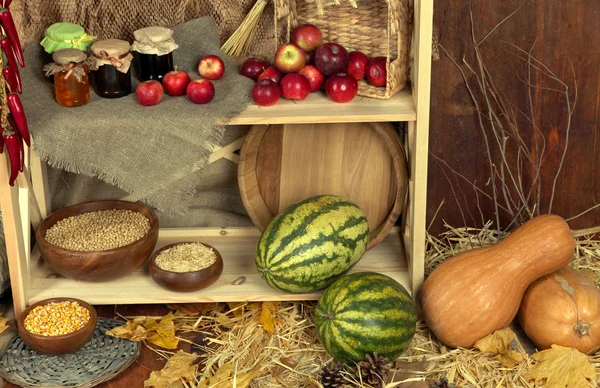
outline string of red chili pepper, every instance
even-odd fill
[[[22,85],[20,73],[18,69],[17,63],[14,54],[14,52],[9,40],[6,35],[2,35],[0,39],[0,47],[6,57],[5,67],[2,71],[9,73],[8,78],[9,84],[11,79],[15,85],[12,90],[16,90],[20,95],[22,92]],[[7,76],[5,73],[5,79]]]
[[[0,125],[2,129],[2,136],[0,136],[0,154],[6,146],[10,164],[10,172],[9,183],[12,187],[20,172],[24,172],[25,155],[23,141],[29,146],[31,139],[21,101],[17,93],[22,93],[22,85],[17,63],[24,68],[24,58],[20,42],[12,16],[8,8],[12,0],[3,0],[3,7],[0,11],[0,25],[4,33],[0,39],[0,47],[2,54],[0,58],[0,95]]]
[[[23,52],[21,46],[19,37],[16,28],[12,15],[5,1],[4,8],[0,9],[0,24],[9,40],[14,51],[15,56],[19,64],[22,68],[25,66]]]

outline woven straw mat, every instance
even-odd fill
[[[72,354],[58,355],[48,355],[37,353],[24,344],[19,336],[14,337],[0,358],[0,375],[8,381],[23,387],[70,387],[85,388],[92,387],[113,378],[126,369],[136,360],[140,352],[140,343],[113,337],[104,334],[105,330],[124,324],[122,322],[106,318],[98,318],[97,327],[91,340],[78,351]]]
[[[220,45],[224,43],[239,26],[257,0],[142,0],[16,0],[10,5],[22,40],[26,43],[40,40],[46,28],[53,23],[61,21],[73,22],[84,26],[89,34],[96,36],[100,39],[119,38],[132,41],[133,33],[136,29],[155,25],[169,27],[203,16],[210,16],[214,18],[220,38]],[[270,1],[263,13],[257,29],[250,55],[271,59],[276,49],[273,6]],[[279,33],[282,37],[286,32],[280,29]]]
[[[220,50],[214,19],[203,17],[175,26],[174,40],[180,45],[174,52],[174,63],[193,76],[200,58],[208,54],[219,54],[224,60],[227,69],[223,78],[214,82],[216,93],[213,102],[203,105],[192,104],[187,98],[164,96],[159,105],[148,107],[140,106],[133,93],[120,99],[103,99],[92,93],[89,104],[75,108],[60,107],[55,101],[53,86],[42,74],[41,50],[38,45],[28,45],[25,50],[26,66],[23,70],[23,102],[29,125],[35,141],[35,149],[40,158],[52,166],[68,171],[96,177],[121,189],[158,210],[173,214],[182,214],[187,210],[202,179],[202,173],[215,144],[219,144],[224,130],[223,125],[217,125],[218,120],[232,118],[248,106],[253,81],[231,70],[236,67]],[[134,88],[138,79],[133,75]]]

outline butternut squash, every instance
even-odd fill
[[[528,286],[534,281],[567,265],[574,255],[575,242],[568,225],[561,217],[553,215],[542,215],[529,220],[498,243],[492,246],[470,250],[459,254],[443,263],[432,272],[423,285],[420,295],[421,306],[424,318],[432,332],[446,345],[454,347],[472,347],[476,341],[496,330],[507,327],[517,314],[522,298]]]
[[[552,344],[575,348],[585,354],[591,354],[600,349],[600,292],[594,283],[586,277],[570,267],[565,267],[555,272],[539,279],[528,287],[523,298],[518,315],[519,322],[527,335],[540,349],[549,349]]]

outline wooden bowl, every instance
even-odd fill
[[[112,200],[83,203],[64,208],[52,214],[42,221],[36,232],[36,239],[42,256],[51,269],[64,277],[84,281],[107,281],[126,276],[141,266],[151,254],[155,247],[158,239],[158,220],[154,212],[148,208],[140,204],[124,201]],[[141,213],[150,220],[150,229],[144,237],[126,246],[104,251],[78,251],[61,248],[51,244],[45,239],[46,231],[59,221],[68,217],[96,211],[113,209],[124,210],[130,210]]]
[[[201,270],[189,272],[174,272],[165,270],[159,267],[156,263],[157,256],[163,251],[177,245],[193,243],[191,242],[181,242],[173,244],[167,245],[156,252],[150,260],[149,269],[150,274],[153,280],[162,287],[172,291],[181,292],[190,292],[199,290],[207,287],[213,284],[220,276],[223,270],[223,261],[219,252],[213,247],[204,243],[201,244],[212,249],[216,255],[216,261],[210,266]]]
[[[241,149],[238,168],[238,180],[242,202],[254,224],[263,232],[275,216],[291,205],[307,198],[318,195],[338,195],[358,205],[364,213],[369,223],[370,233],[368,249],[372,248],[387,236],[404,209],[409,188],[408,171],[401,140],[389,123],[325,123],[314,124],[256,125],[247,134]]]
[[[18,332],[24,343],[37,352],[47,354],[59,354],[74,353],[86,344],[92,338],[97,322],[97,313],[93,306],[81,300],[73,298],[51,298],[35,303],[24,310],[17,321]],[[26,330],[24,323],[25,319],[31,310],[38,306],[44,305],[53,302],[61,302],[66,301],[76,302],[90,311],[90,318],[87,324],[79,330],[69,334],[57,336],[45,336],[34,334]]]

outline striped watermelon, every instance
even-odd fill
[[[328,288],[318,302],[315,314],[315,323],[320,341],[329,353],[343,363],[360,362],[366,355],[375,353],[386,358],[391,362],[407,349],[416,331],[416,307],[412,298],[403,286],[388,276],[371,272],[360,272],[341,277]]]
[[[312,292],[327,287],[356,264],[365,252],[369,239],[369,229],[366,217],[358,206],[338,196],[324,195],[309,198],[290,206],[275,217],[263,232],[258,242],[255,259],[256,266],[261,276],[272,287],[279,290],[295,293]]]

